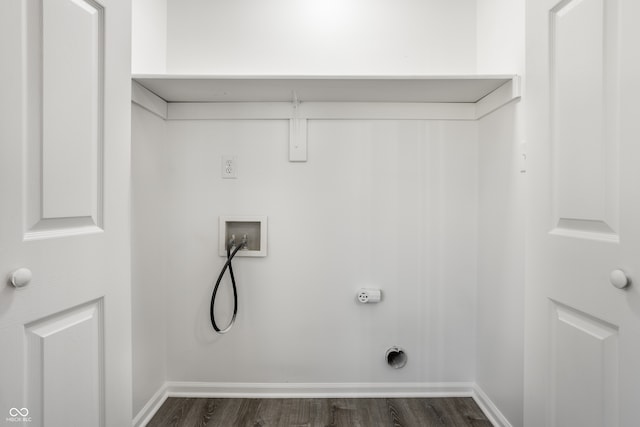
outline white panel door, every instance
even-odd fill
[[[639,425],[637,410],[640,394],[640,123],[638,116],[640,53],[637,44],[640,39],[640,3],[636,0],[527,0],[527,54],[526,93],[528,153],[528,173],[530,189],[527,254],[525,364],[525,427],[610,427]],[[621,269],[630,280],[630,284],[621,290],[610,283],[610,272]]]
[[[131,426],[131,345],[129,224],[130,76],[130,2],[126,0],[1,0],[0,9],[0,257],[0,424],[56,427]],[[21,288],[11,284],[11,273],[23,267],[30,270],[32,279]]]

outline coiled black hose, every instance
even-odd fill
[[[231,242],[227,247],[227,260],[220,273],[216,282],[213,292],[210,305],[210,318],[212,326],[216,332],[223,334],[229,331],[235,322],[238,308],[238,304],[237,289],[232,266],[232,260],[239,250],[240,250],[246,246],[246,237],[239,246],[235,246],[235,249],[231,250],[235,245]],[[225,272],[228,268],[231,281],[234,299],[234,306],[232,318],[226,328],[220,330],[215,321],[214,305],[218,289]]]

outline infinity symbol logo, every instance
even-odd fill
[[[20,416],[25,417],[29,414],[29,410],[26,408],[20,408],[22,409],[15,408],[11,408],[9,412],[9,415],[13,417]]]

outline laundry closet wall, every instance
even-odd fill
[[[520,101],[506,106],[478,121],[479,152],[478,171],[478,241],[477,336],[476,383],[513,427],[523,425],[524,291],[524,261],[526,173],[521,172],[527,165],[521,160],[526,152],[524,136],[524,105]],[[524,76],[524,0],[479,0],[477,28],[478,58],[477,73],[490,74],[504,72]]]
[[[265,75],[319,75],[452,74],[473,73],[475,69],[475,39],[476,27],[475,0],[402,0],[398,1],[376,0],[334,0],[312,1],[278,0],[240,0],[231,2],[220,0],[167,0],[167,72],[180,74]]]
[[[496,203],[515,204],[514,192],[501,193],[504,183],[489,171],[495,166],[506,180],[518,179],[509,172],[516,159],[511,142],[513,123],[501,134],[502,122],[514,120],[511,107],[478,121],[398,120],[309,120],[307,163],[288,162],[289,123],[285,120],[164,120],[137,106],[133,106],[134,250],[134,373],[134,414],[141,410],[166,381],[228,391],[246,384],[265,383],[277,388],[288,383],[292,393],[310,389],[375,391],[403,389],[398,384],[451,391],[458,384],[473,384],[482,372],[490,399],[519,384],[517,377],[497,386],[488,379],[494,366],[490,350],[477,331],[491,332],[496,343],[507,347],[509,356],[518,352],[518,325],[508,330],[493,327],[488,311],[518,299],[519,266],[505,268],[496,261],[502,253],[519,247],[518,237],[509,238],[514,228],[499,231],[500,238],[486,249],[479,247],[491,240],[482,225],[499,229]],[[166,0],[166,21],[147,22],[150,16],[163,17],[161,5],[143,0],[134,9],[134,74],[160,73],[243,75],[420,75],[473,74],[482,67],[493,43],[490,26],[479,13],[492,5],[481,1],[333,1],[316,2],[313,6],[295,0],[243,1]],[[240,295],[238,322],[228,335],[216,336],[208,322],[209,297],[223,260],[217,253],[219,214],[268,215],[269,251],[267,258],[242,258],[235,263]],[[392,345],[403,346],[409,357],[406,367],[396,371],[385,364],[384,351]],[[382,303],[362,306],[354,300],[358,287],[382,288]],[[221,155],[238,155],[238,179],[221,180]],[[491,301],[477,290],[492,292],[507,284],[516,287],[514,293],[498,295]],[[518,418],[518,405],[504,396],[508,414]],[[221,301],[231,302],[225,290]],[[510,154],[498,151],[507,146]]]

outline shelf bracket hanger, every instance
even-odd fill
[[[292,107],[293,111],[290,120],[289,153],[289,162],[307,162],[307,119],[299,117],[300,102],[295,91],[292,92]]]

